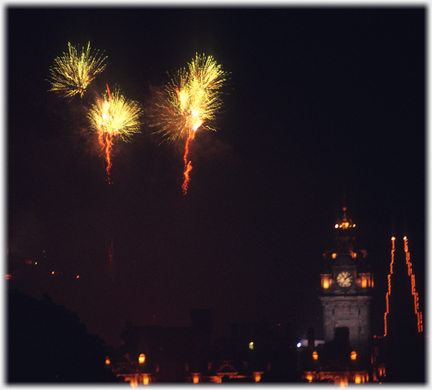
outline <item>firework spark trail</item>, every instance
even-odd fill
[[[98,133],[98,140],[101,146],[101,151],[105,157],[105,159],[107,163],[106,171],[108,176],[107,180],[111,183],[110,177],[110,173],[112,165],[111,161],[112,147],[114,142],[114,138],[113,134],[106,132],[101,131],[99,132]]]
[[[111,184],[110,177],[112,148],[116,140],[119,138],[126,142],[130,141],[133,134],[140,132],[140,119],[142,112],[139,106],[138,102],[126,99],[120,92],[117,87],[112,94],[107,84],[107,91],[102,98],[97,99],[96,104],[93,104],[89,111],[88,116],[90,123],[91,129],[97,133],[99,142],[101,146],[101,150],[104,155],[107,165],[106,171],[108,176],[108,180]]]
[[[108,131],[104,131],[103,126],[98,126],[98,139],[101,146],[101,150],[105,157],[107,164],[106,173],[107,171],[107,180],[111,185],[110,175],[110,171],[112,166],[111,159],[112,149],[114,141],[114,136],[113,132]],[[108,103],[108,107],[105,107],[102,111],[102,119],[107,120],[107,112],[109,111],[109,107],[112,103],[112,99],[110,91],[108,84],[106,84],[107,90]]]
[[[162,135],[162,141],[173,142],[180,138],[187,138],[184,157],[185,166],[184,173],[183,193],[187,194],[187,187],[190,180],[189,174],[192,168],[191,163],[188,159],[190,145],[195,136],[195,132],[200,128],[216,131],[211,124],[215,119],[216,114],[222,106],[220,89],[226,80],[227,72],[222,70],[222,66],[217,64],[213,56],[197,55],[187,67],[177,71],[163,90],[157,94],[156,102],[150,108],[148,114],[149,126],[157,129],[153,133]]]
[[[184,175],[184,181],[182,185],[183,194],[186,195],[189,182],[190,182],[190,178],[189,174],[192,169],[192,165],[191,161],[188,161],[188,157],[189,151],[190,142],[194,139],[195,133],[196,132],[191,132],[186,142],[184,158],[184,161],[185,167],[183,175]]]
[[[63,53],[62,57],[58,57],[54,60],[54,64],[50,69],[50,79],[46,80],[52,85],[50,91],[55,92],[66,98],[71,98],[78,94],[82,98],[88,86],[106,67],[105,61],[108,57],[103,55],[103,51],[100,55],[98,50],[91,51],[89,42],[86,47],[76,47],[68,43],[68,52]]]

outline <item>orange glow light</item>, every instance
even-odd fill
[[[314,360],[318,360],[318,353],[315,351],[313,351],[312,356]]]
[[[352,351],[350,355],[350,359],[354,361],[355,360],[357,359],[357,355],[356,351]]]
[[[138,360],[139,364],[143,364],[144,363],[146,358],[145,355],[146,354],[140,354]]]

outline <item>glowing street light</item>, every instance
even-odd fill
[[[144,385],[148,385],[150,381],[149,374],[147,373],[142,373],[143,365],[146,359],[146,358],[145,354],[141,353],[138,358],[138,362],[136,382],[137,384],[139,383],[143,383]]]

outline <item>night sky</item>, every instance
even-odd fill
[[[300,338],[312,326],[318,338],[323,336],[319,270],[323,252],[334,244],[334,225],[342,215],[344,192],[348,212],[357,226],[357,242],[368,252],[375,271],[374,334],[382,334],[392,235],[396,236],[397,259],[405,262],[402,236],[407,235],[422,308],[424,304],[425,214],[425,8],[330,7],[230,8],[108,8],[6,8],[6,170],[7,250],[17,270],[12,286],[35,297],[51,296],[54,302],[76,312],[91,334],[97,334],[110,345],[118,347],[126,319],[134,325],[189,326],[191,308],[211,308],[216,336],[228,336],[231,323],[257,322],[265,318],[271,325],[290,320]],[[80,99],[64,100],[48,90],[49,66],[72,45],[83,45],[88,43],[108,55],[108,67],[93,84],[102,91],[106,83],[119,86],[127,98],[146,104],[152,87],[168,82],[167,72],[186,66],[197,53],[213,56],[231,76],[223,90],[223,109],[216,120],[217,132],[197,131],[190,155],[193,167],[187,196],[181,191],[184,142],[163,145],[144,123],[130,144],[120,141],[115,144],[111,177],[113,184],[109,185],[96,136],[90,132]],[[112,226],[115,270],[112,281],[109,268],[109,226]],[[34,263],[19,266],[26,259]]]

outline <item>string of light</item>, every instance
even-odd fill
[[[410,253],[408,249],[408,240],[406,236],[402,239],[404,239],[404,248],[406,260],[408,275],[411,281],[411,293],[414,299],[414,311],[417,317],[417,328],[419,333],[423,331],[423,322],[422,313],[419,309],[419,299],[418,294],[416,291],[415,274],[412,273],[412,265],[410,259]]]
[[[395,250],[395,236],[390,239],[392,240],[391,259],[390,267],[390,271],[387,277],[388,279],[388,290],[386,294],[386,310],[384,314],[384,338],[387,334],[387,317],[389,313],[389,297],[391,293],[391,277],[393,273],[394,256]]]
[[[419,309],[419,298],[418,293],[416,290],[415,274],[412,271],[412,264],[410,258],[410,253],[408,247],[408,240],[406,236],[404,236],[404,249],[408,276],[410,277],[411,287],[411,293],[413,297],[414,301],[414,312],[417,318],[417,327],[418,333],[423,332],[423,317],[422,313]],[[387,334],[387,329],[388,321],[387,317],[389,313],[389,298],[391,294],[391,281],[393,273],[394,258],[395,248],[395,237],[391,237],[392,243],[391,255],[390,270],[388,276],[388,290],[386,294],[386,310],[384,314],[384,338]]]

